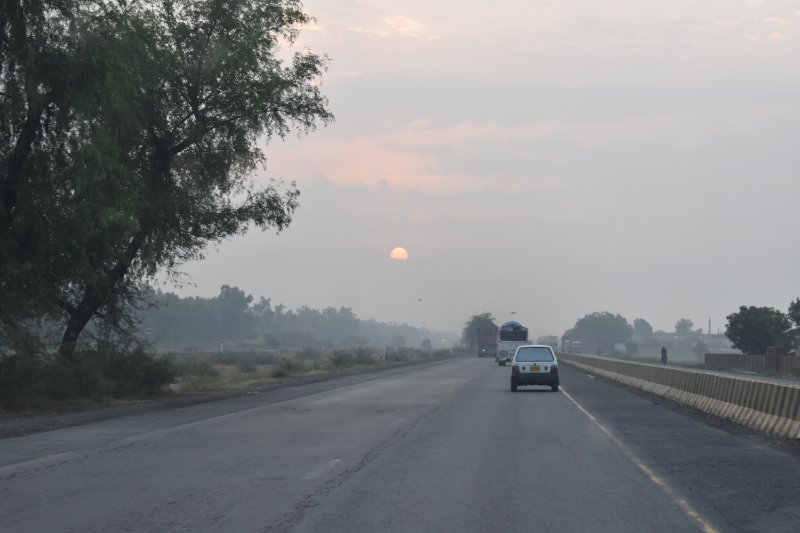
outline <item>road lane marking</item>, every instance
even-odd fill
[[[15,463],[0,467],[0,475],[18,474],[27,470],[40,468],[52,464],[64,461],[76,455],[74,452],[64,452],[60,453],[47,455],[38,458],[17,463]]]
[[[594,416],[578,403],[571,395],[566,392],[562,385],[561,390],[565,397],[571,402],[583,413],[622,450],[625,456],[644,473],[653,483],[662,488],[675,503],[693,520],[698,524],[705,533],[719,533],[719,530],[714,527],[683,497],[662,478],[659,476],[649,467],[633,452],[626,446],[608,429]]]
[[[303,478],[305,480],[311,480],[316,478],[328,470],[332,468],[342,461],[340,459],[335,459],[326,463],[305,475]]]

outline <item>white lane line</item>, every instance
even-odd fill
[[[305,475],[302,479],[306,480],[310,480],[314,479],[318,477],[328,470],[332,468],[342,461],[339,459],[335,459],[326,463]]]
[[[63,453],[53,454],[22,462],[12,464],[0,467],[0,475],[16,474],[24,471],[33,469],[64,461],[76,455],[74,452],[64,452]]]
[[[561,390],[563,394],[622,450],[626,457],[642,471],[655,484],[662,488],[673,501],[692,519],[696,522],[705,533],[719,533],[719,530],[714,527],[684,498],[662,478],[659,476],[625,445],[608,429],[583,407],[570,395],[566,392],[562,385]]]

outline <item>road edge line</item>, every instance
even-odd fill
[[[655,484],[664,490],[667,494],[686,514],[690,518],[698,524],[704,533],[721,533],[675,489],[668,483],[654,472],[651,468],[621,441],[593,415],[572,397],[562,386],[561,391],[565,397],[579,409],[584,414],[622,450],[623,454]]]

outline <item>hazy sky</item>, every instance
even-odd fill
[[[280,235],[255,231],[210,251],[206,260],[186,265],[187,282],[178,293],[212,296],[226,283],[291,307],[350,306],[358,316],[459,331],[468,316],[489,310],[500,322],[513,317],[529,327],[533,335],[560,334],[587,312],[606,311],[649,320],[656,329],[672,330],[677,319],[687,316],[699,327],[724,328],[725,316],[743,305],[768,305],[784,310],[800,293],[798,232],[800,187],[800,2],[760,0],[544,0],[363,0],[307,0],[303,5],[317,22],[303,31],[298,45],[332,58],[324,86],[337,120],[308,136],[268,145],[269,167],[259,179],[279,177],[298,182],[301,205],[290,228]],[[405,263],[388,259],[393,246],[406,246],[410,257]]]

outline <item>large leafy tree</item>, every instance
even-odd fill
[[[461,344],[470,349],[478,349],[479,338],[481,342],[493,340],[497,332],[497,328],[494,317],[488,312],[484,312],[470,317],[464,326],[462,333]]]
[[[647,320],[640,318],[636,318],[633,323],[633,335],[641,339],[648,339],[653,336],[653,329],[651,325]]]
[[[608,352],[613,351],[614,343],[622,343],[631,337],[633,329],[626,319],[620,315],[607,312],[594,312],[578,320],[572,328],[572,337],[582,340],[585,346]]]
[[[675,327],[675,332],[678,337],[687,337],[692,333],[693,321],[689,319],[685,318],[681,318],[676,322]]]
[[[82,39],[76,37],[70,26],[75,19],[76,2],[68,0],[4,0],[0,6],[0,303],[0,344],[14,344],[18,347],[30,347],[32,338],[25,333],[31,321],[55,309],[57,271],[67,263],[57,230],[61,228],[58,212],[62,206],[64,187],[57,187],[60,177],[55,173],[76,132],[75,111],[92,77],[85,75],[87,50]]]
[[[779,310],[769,307],[741,306],[738,312],[728,315],[725,334],[732,342],[734,346],[747,354],[764,354],[769,346],[778,346],[789,347],[792,342],[791,332],[792,324],[787,316]]]
[[[788,317],[794,324],[796,328],[800,328],[800,297],[791,302],[787,313]]]
[[[1,316],[4,331],[18,339],[27,319],[45,315],[64,322],[58,353],[70,359],[82,330],[94,317],[124,327],[127,308],[137,300],[145,280],[162,270],[175,274],[180,263],[201,257],[207,245],[245,231],[250,225],[280,231],[290,223],[299,193],[293,185],[255,183],[250,176],[265,160],[259,144],[296,128],[307,130],[332,118],[318,84],[326,59],[310,53],[298,53],[286,63],[278,58],[280,41],[294,41],[299,28],[310,20],[297,0],[141,0],[117,5],[100,2],[7,0],[8,16],[0,20],[2,35],[15,46],[3,44],[3,119],[9,147],[3,154],[5,172],[1,179],[0,232],[4,281],[0,296],[21,304]],[[39,307],[31,310],[24,302],[36,296]]]

